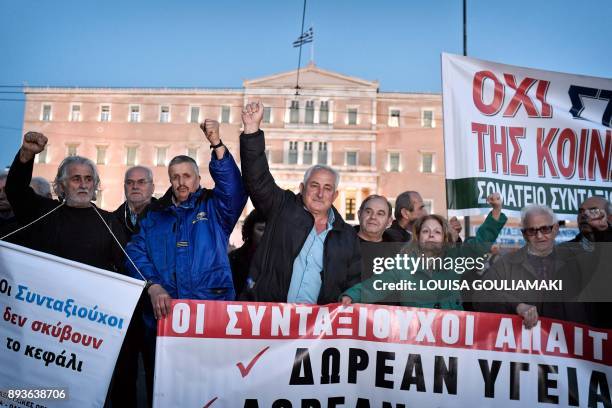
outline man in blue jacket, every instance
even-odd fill
[[[213,150],[209,170],[216,185],[212,190],[201,188],[199,170],[196,162],[188,156],[177,156],[170,161],[168,170],[171,187],[162,198],[151,204],[147,216],[140,221],[140,232],[133,236],[127,247],[127,252],[147,281],[146,289],[151,301],[152,309],[145,310],[145,325],[154,340],[155,320],[165,317],[170,311],[170,301],[174,298],[231,300],[235,298],[231,270],[227,255],[228,239],[242,211],[247,199],[240,172],[233,158],[220,139],[218,121],[207,120],[200,125]],[[134,277],[140,277],[128,260],[127,265]]]

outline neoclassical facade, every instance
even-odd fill
[[[210,159],[209,147],[198,126],[199,121],[210,118],[220,121],[222,139],[239,163],[239,136],[241,129],[240,109],[248,101],[260,99],[266,108],[262,127],[266,134],[267,155],[271,170],[279,186],[296,191],[307,167],[319,163],[332,166],[341,172],[340,194],[334,205],[348,222],[356,222],[359,205],[366,196],[373,193],[385,195],[392,201],[404,190],[418,190],[434,212],[446,214],[441,94],[380,92],[378,81],[365,80],[328,71],[311,64],[300,70],[300,89],[296,96],[296,72],[292,71],[246,81],[240,89],[132,88],[27,88],[23,130],[43,132],[50,140],[47,149],[36,157],[35,174],[53,180],[58,165],[65,156],[77,154],[88,157],[97,163],[102,181],[98,202],[102,208],[113,210],[123,202],[123,176],[126,169],[136,164],[150,167],[154,171],[156,196],[162,195],[168,188],[167,164],[175,155],[186,154],[195,158],[204,170]],[[207,171],[202,171],[204,186],[211,187],[213,183]],[[240,234],[236,230],[231,241],[240,245]],[[249,201],[244,216],[253,208]]]

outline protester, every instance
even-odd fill
[[[34,190],[35,193],[43,197],[52,198],[51,186],[49,182],[43,177],[37,176],[39,177],[33,177],[30,183],[30,187]]]
[[[359,225],[355,227],[358,236],[361,242],[388,242],[392,240],[386,233],[392,222],[392,207],[388,200],[384,197],[379,195],[371,195],[364,199],[358,211]]]
[[[398,196],[396,200],[394,215],[395,219],[387,230],[385,235],[390,242],[409,242],[412,238],[412,232],[415,221],[428,214],[428,213],[420,193],[413,191],[405,191]],[[450,231],[453,237],[453,242],[461,242],[459,235],[462,229],[461,223],[453,216],[448,222],[451,227]]]
[[[95,200],[95,193],[100,181],[95,164],[88,159],[78,156],[67,157],[60,165],[54,183],[54,188],[60,201],[37,195],[29,185],[32,177],[33,161],[35,155],[43,150],[47,143],[47,139],[42,133],[28,132],[24,137],[23,143],[10,168],[5,189],[9,201],[20,224],[25,225],[61,205],[57,210],[29,227],[29,239],[28,246],[34,249],[111,271],[123,271],[123,253],[106,227],[105,222],[124,245],[126,238],[112,214],[98,208],[90,201]]]
[[[239,298],[247,284],[247,280],[250,266],[255,252],[260,242],[265,230],[266,220],[257,210],[252,210],[245,219],[241,231],[242,233],[243,245],[240,247],[231,251],[228,255],[232,271],[233,281],[236,293],[236,297]]]
[[[0,237],[3,237],[7,234],[13,231],[18,227],[18,223],[10,203],[6,195],[5,188],[8,173],[2,173],[0,176]]]
[[[395,219],[385,233],[395,242],[409,242],[411,239],[411,232],[415,221],[421,217],[427,215],[427,210],[420,194],[415,191],[405,191],[396,198],[394,215]]]
[[[63,160],[58,169],[54,184],[55,191],[60,201],[36,194],[30,186],[35,155],[44,150],[48,140],[43,134],[35,132],[27,132],[24,137],[23,143],[11,166],[6,183],[6,194],[20,224],[24,226],[41,217],[45,217],[26,228],[22,244],[33,249],[110,271],[124,273],[124,256],[120,246],[126,244],[126,238],[121,227],[112,214],[98,208],[92,203],[100,181],[95,164],[91,160],[78,156],[70,156]],[[111,400],[117,404],[128,403],[135,403],[135,389],[123,388],[122,384],[129,384],[129,375],[121,370],[117,370],[112,382],[119,386],[111,388]],[[117,362],[118,367],[123,366],[125,356],[120,356]]]
[[[476,237],[467,240],[463,245],[457,246],[448,223],[443,217],[435,214],[422,217],[414,222],[413,231],[414,238],[401,254],[416,261],[422,260],[418,267],[410,268],[414,263],[402,260],[391,268],[376,274],[369,279],[350,288],[343,293],[340,299],[343,304],[360,303],[399,302],[404,306],[462,310],[462,303],[459,289],[453,287],[453,281],[460,281],[462,277],[456,260],[462,259],[462,267],[465,259],[483,257],[489,250],[508,218],[501,211],[502,206],[500,194],[496,193],[486,198],[493,209],[478,230]],[[393,289],[389,286],[381,286],[383,282],[396,284],[402,282],[413,282],[415,290]],[[434,290],[422,290],[422,287],[431,287],[426,281],[435,281]],[[452,264],[450,268],[445,267],[448,263]]]
[[[266,158],[264,133],[259,128],[265,110],[260,102],[247,104],[242,113],[244,130],[240,137],[242,173],[246,188],[256,209],[266,218],[266,231],[256,252],[250,269],[251,291],[255,301],[260,301],[323,304],[335,302],[343,291],[359,281],[362,269],[358,238],[352,227],[345,222],[332,204],[338,194],[339,173],[329,166],[315,165],[306,171],[298,194],[280,188],[275,182],[270,172]]]
[[[147,357],[152,355],[153,351],[146,348],[151,344],[146,341],[143,314],[145,307],[150,315],[152,310],[148,295],[143,292],[136,307],[122,346],[120,361],[124,364],[116,366],[116,371],[121,370],[125,379],[122,384],[115,384],[113,390],[121,393],[125,393],[137,388],[138,374],[138,363],[140,355],[142,355],[145,377],[145,387],[148,407],[152,405],[154,372],[153,361]],[[126,199],[113,213],[119,224],[123,227],[125,235],[130,239],[139,229],[138,218],[144,216],[151,201],[154,189],[153,174],[149,168],[142,166],[134,166],[127,170],[124,177],[124,191]]]
[[[126,201],[114,211],[114,214],[124,228],[126,234],[130,239],[133,234],[138,233],[138,218],[144,216],[148,207],[152,200],[152,195],[154,191],[153,173],[148,167],[142,166],[134,166],[127,170],[124,177],[124,190]]]
[[[612,203],[602,197],[597,196],[593,196],[588,198],[580,205],[577,219],[580,233],[569,242],[578,242],[588,247],[590,243],[597,242],[612,242]]]
[[[578,266],[574,252],[561,250],[555,245],[555,238],[559,229],[555,214],[549,207],[538,205],[531,205],[523,208],[521,214],[522,231],[526,244],[517,251],[501,256],[486,273],[486,278],[501,281],[525,281],[562,279],[564,288],[578,288],[581,284]],[[503,313],[515,313],[522,317],[526,328],[533,328],[541,316],[587,324],[589,318],[582,303],[556,300],[562,299],[547,290],[533,290],[531,291],[515,291],[496,294],[496,302],[484,302],[479,305],[479,310]]]
[[[588,198],[580,205],[577,219],[580,233],[569,242],[561,244],[562,248],[571,249],[576,252],[576,256],[581,258],[583,268],[588,270],[591,276],[598,276],[596,283],[602,278],[608,282],[612,281],[612,273],[610,273],[610,265],[612,249],[608,243],[612,242],[612,203],[604,198],[596,195]],[[612,302],[608,301],[586,302],[587,312],[589,316],[589,323],[594,326],[605,328],[612,328]]]
[[[216,186],[211,190],[200,187],[201,179],[197,163],[188,156],[176,156],[169,163],[168,172],[171,185],[163,197],[150,205],[147,215],[139,221],[140,229],[127,246],[127,253],[147,280],[146,291],[149,296],[152,309],[145,308],[144,314],[148,359],[154,365],[156,329],[156,320],[165,317],[170,311],[170,302],[172,298],[211,300],[233,300],[235,296],[231,271],[227,255],[228,240],[247,200],[239,170],[232,156],[220,139],[219,122],[208,119],[200,125],[213,151],[208,169]],[[134,277],[139,277],[132,264],[127,263]]]

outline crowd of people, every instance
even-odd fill
[[[49,183],[32,177],[34,156],[44,150],[48,139],[39,132],[27,132],[7,175],[0,176],[0,229],[6,240],[41,251],[146,281],[145,289],[135,311],[116,366],[108,398],[110,406],[135,406],[138,359],[143,356],[149,405],[152,401],[156,322],[170,313],[171,299],[238,300],[316,304],[366,302],[421,307],[520,314],[526,327],[533,327],[540,317],[553,317],[610,329],[610,303],[550,302],[535,295],[525,299],[510,293],[496,302],[467,301],[458,290],[389,293],[372,290],[375,278],[390,282],[406,279],[453,281],[485,276],[495,279],[550,279],[574,268],[592,268],[597,243],[612,241],[612,203],[601,197],[589,197],[581,204],[577,218],[580,231],[573,243],[557,245],[555,239],[559,226],[552,209],[536,204],[522,210],[521,227],[526,244],[518,250],[497,257],[497,261],[464,273],[425,267],[409,272],[391,268],[379,276],[372,273],[373,256],[443,257],[452,259],[468,256],[486,258],[493,251],[491,247],[507,220],[499,193],[487,197],[492,210],[474,236],[462,241],[460,221],[428,213],[420,193],[408,190],[397,197],[394,209],[385,196],[372,195],[364,199],[358,211],[359,226],[350,226],[332,204],[338,195],[339,173],[332,167],[317,164],[306,171],[297,193],[279,188],[272,176],[265,153],[265,138],[260,126],[264,112],[262,103],[248,103],[242,112],[243,130],[240,139],[241,170],[220,137],[218,121],[206,120],[200,126],[212,151],[209,169],[215,188],[202,188],[199,165],[189,156],[175,156],[168,165],[169,187],[163,197],[155,200],[152,170],[139,165],[126,170],[124,182],[125,202],[113,213],[98,208],[92,203],[100,180],[95,164],[85,157],[69,156],[60,164],[53,185],[57,199],[52,199]],[[229,238],[249,197],[256,209],[247,216],[242,227],[243,246],[228,253]],[[582,259],[592,262],[584,267]]]

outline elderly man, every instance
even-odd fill
[[[124,228],[126,235],[131,238],[134,233],[138,232],[138,218],[144,216],[147,208],[151,201],[154,190],[153,175],[152,171],[148,167],[142,166],[135,166],[128,169],[125,174],[124,181],[124,190],[126,201],[114,211],[114,214]]]
[[[573,252],[560,249],[555,244],[555,239],[559,228],[556,217],[552,210],[546,206],[533,205],[523,208],[521,216],[522,232],[527,244],[517,251],[504,255],[487,271],[485,277],[489,279],[512,281],[532,281],[537,280],[544,281],[561,279],[563,288],[579,290],[582,284],[578,263]],[[561,302],[556,300],[564,299],[562,293],[557,294],[546,290],[538,291],[517,291],[505,293],[502,297],[507,302],[482,304],[480,310],[508,313],[516,313],[522,317],[526,328],[532,328],[537,322],[540,316],[582,323],[589,322],[589,317],[583,303],[565,301]]]
[[[30,183],[30,187],[33,189],[36,194],[49,198],[52,198],[51,187],[50,183],[43,177],[37,176],[39,177],[33,177]]]
[[[346,223],[332,205],[338,194],[339,174],[328,166],[317,165],[307,169],[300,187],[300,194],[281,189],[275,182],[269,170],[266,158],[264,134],[259,128],[263,115],[263,106],[260,102],[247,104],[242,115],[244,130],[240,138],[242,172],[246,188],[256,209],[266,218],[265,233],[257,249],[250,269],[251,287],[255,300],[262,301],[322,304],[336,302],[340,293],[360,281],[361,265],[359,241],[353,228]]]
[[[143,293],[137,305],[121,350],[122,355],[121,364],[117,366],[116,370],[121,370],[125,378],[130,380],[118,385],[113,390],[130,389],[136,389],[138,374],[138,358],[142,353],[145,378],[146,395],[150,405],[152,404],[154,365],[153,360],[149,357],[153,352],[147,348],[152,344],[147,341],[142,311],[147,310],[149,315],[153,315],[148,295]],[[134,234],[138,232],[139,226],[138,220],[144,216],[152,199],[154,188],[152,171],[148,167],[142,166],[134,166],[127,170],[124,177],[124,190],[126,201],[117,208],[113,213],[129,239]]]
[[[91,201],[95,199],[95,193],[100,181],[95,164],[88,159],[78,156],[67,157],[60,165],[54,183],[56,193],[60,201],[37,195],[29,185],[32,177],[33,158],[46,147],[47,139],[42,133],[28,132],[24,137],[23,143],[10,169],[5,189],[9,201],[20,224],[25,225],[61,205],[62,207],[51,213],[44,219],[28,227],[28,246],[34,249],[111,271],[123,271],[123,254],[104,224],[103,218],[123,245],[126,240],[122,230],[111,213],[96,208]]]
[[[70,156],[63,160],[59,167],[54,183],[56,193],[60,201],[36,194],[30,186],[35,155],[44,150],[48,140],[43,134],[35,132],[27,132],[24,137],[23,143],[11,166],[6,185],[6,193],[20,225],[26,225],[40,217],[46,217],[23,230],[24,244],[30,248],[107,270],[123,273],[123,252],[107,228],[106,223],[114,233],[121,245],[125,245],[126,239],[122,229],[111,213],[96,208],[92,202],[100,181],[96,167],[91,160],[78,156]],[[130,383],[123,370],[117,370],[113,380],[117,387],[112,386],[111,401],[120,401],[135,402],[135,388],[127,389],[121,385]],[[117,368],[125,363],[125,356],[122,352],[117,362]]]
[[[412,238],[412,231],[415,221],[424,216],[429,215],[421,196],[417,191],[405,191],[396,198],[394,215],[395,219],[386,231],[386,236],[390,242],[409,242]],[[463,228],[455,216],[448,220],[451,227],[451,233],[455,242],[461,242],[459,234]]]
[[[593,196],[588,198],[580,205],[577,219],[580,231],[575,238],[569,242],[581,242],[584,246],[589,247],[592,242],[612,242],[612,203],[602,197],[597,196]]]
[[[356,228],[357,234],[361,242],[388,242],[392,241],[385,230],[391,226],[392,220],[392,207],[388,200],[384,197],[379,195],[370,195],[362,202],[358,212],[359,225]]]

